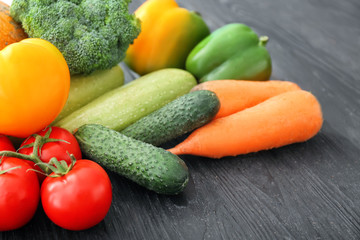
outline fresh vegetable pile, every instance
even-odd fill
[[[289,144],[306,141],[318,133],[323,123],[321,107],[315,96],[289,81],[269,80],[271,75],[271,58],[266,48],[267,36],[259,36],[248,26],[238,23],[227,24],[211,33],[205,22],[199,14],[179,7],[174,0],[147,0],[133,15],[128,12],[129,0],[86,1],[34,1],[14,0],[10,10],[13,20],[8,14],[8,6],[0,4],[0,26],[8,26],[0,29],[0,47],[5,47],[0,53],[0,108],[2,112],[0,123],[0,232],[21,228],[32,219],[40,202],[46,214],[56,225],[69,230],[83,230],[94,226],[104,219],[111,206],[112,196],[112,185],[105,169],[115,172],[158,194],[179,194],[186,188],[190,174],[185,162],[177,155],[188,154],[212,158],[240,155],[284,146]],[[124,85],[124,73],[118,64],[122,60],[141,77]],[[162,148],[163,144],[189,133],[185,140],[169,150]],[[8,137],[21,142],[16,149]],[[29,37],[21,32],[20,23]],[[19,22],[13,26],[14,19]]]

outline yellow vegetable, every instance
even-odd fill
[[[29,38],[12,44],[0,51],[0,107],[1,111],[0,124],[0,133],[17,137],[26,137],[42,129],[51,123],[55,119],[62,109],[68,96],[70,85],[70,76],[67,64],[63,56],[57,48],[48,41],[40,39]]]
[[[148,0],[136,10],[135,14],[141,21],[141,33],[127,51],[125,61],[131,69],[141,75],[165,68],[179,68],[184,69],[187,56],[193,48],[199,42],[209,34],[209,29],[199,14],[179,7],[174,0]]]

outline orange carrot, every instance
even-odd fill
[[[226,156],[232,156],[279,147],[298,142],[302,142],[307,140],[314,136],[320,129],[323,121],[321,109],[320,105],[315,97],[311,93],[301,90],[284,93],[271,98],[255,106],[225,117],[216,119],[204,126],[194,131],[189,137],[169,151],[177,155],[184,154],[189,154],[214,158],[220,158]]]
[[[296,90],[300,90],[300,87],[294,83],[286,81],[273,80],[267,81],[256,81],[222,80],[215,80],[202,83],[194,87],[191,91],[200,90],[208,90],[213,91],[217,95],[219,99],[221,104],[220,109],[215,118],[224,117],[242,110],[256,105],[264,101],[269,98],[280,94],[286,92]]]

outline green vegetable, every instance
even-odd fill
[[[255,32],[249,27],[243,24],[235,23],[223,26],[215,31],[197,45],[190,53],[186,61],[186,69],[203,82],[211,80],[227,79],[250,80],[269,80],[271,73],[271,58],[265,46],[268,38],[263,36],[259,38]]]
[[[191,74],[186,71],[178,69],[163,69],[143,76],[123,86],[110,91],[97,98],[93,101],[59,121],[56,125],[72,131],[84,124],[93,123],[100,124],[115,130],[120,131],[141,118],[162,107],[171,101],[189,92],[196,84],[196,80]]]
[[[124,74],[120,66],[118,64],[112,68],[108,70],[99,70],[89,75],[75,75],[71,77],[70,89],[68,98],[66,103],[63,109],[54,122],[55,123],[71,113],[95,99],[105,93],[124,84]]]
[[[75,136],[79,143],[82,152],[89,158],[97,162],[107,168],[149,189],[161,194],[179,194],[187,185],[189,176],[188,169],[184,162],[178,157],[163,149],[155,147],[151,145],[128,137],[120,133],[100,125],[91,124],[81,126],[76,132]]]
[[[160,109],[143,118],[121,131],[121,133],[132,138],[158,146],[165,142],[180,136],[202,126],[210,121],[215,116],[219,109],[220,105],[219,99],[217,97],[213,92],[206,90],[201,90],[189,93],[169,103]]]
[[[116,65],[125,57],[125,53],[128,47],[138,35],[140,31],[140,24],[137,18],[133,15],[129,14],[128,7],[130,0],[63,0],[59,1],[49,0],[14,0],[11,5],[10,12],[11,16],[17,21],[21,22],[24,29],[30,37],[46,39],[55,45],[63,54],[68,64],[71,74],[90,73],[95,70],[106,69],[110,68]]]

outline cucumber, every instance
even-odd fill
[[[55,123],[86,104],[105,93],[124,84],[124,74],[120,66],[117,65],[112,68],[108,70],[99,70],[89,75],[77,75],[71,76],[69,96],[65,105],[61,112],[55,120],[54,123]]]
[[[158,146],[168,141],[191,131],[207,123],[215,116],[219,109],[220,103],[218,98],[215,93],[207,90],[199,90],[184,95],[169,103],[160,109],[148,115],[121,131],[121,133],[132,138]]]
[[[64,128],[71,132],[82,125],[92,123],[99,124],[110,128],[114,130],[120,131],[141,118],[160,108],[169,102],[189,92],[197,83],[193,75],[181,69],[163,69],[143,76],[121,87],[115,89],[104,94],[88,104],[74,112],[58,122],[56,126]]]
[[[163,149],[128,137],[116,131],[97,124],[87,124],[80,127],[74,134],[84,155],[88,158],[98,163],[104,167],[117,173],[131,180],[148,189],[161,194],[166,194],[170,195],[177,194],[184,190],[188,182],[189,174],[186,164],[177,156]]]

